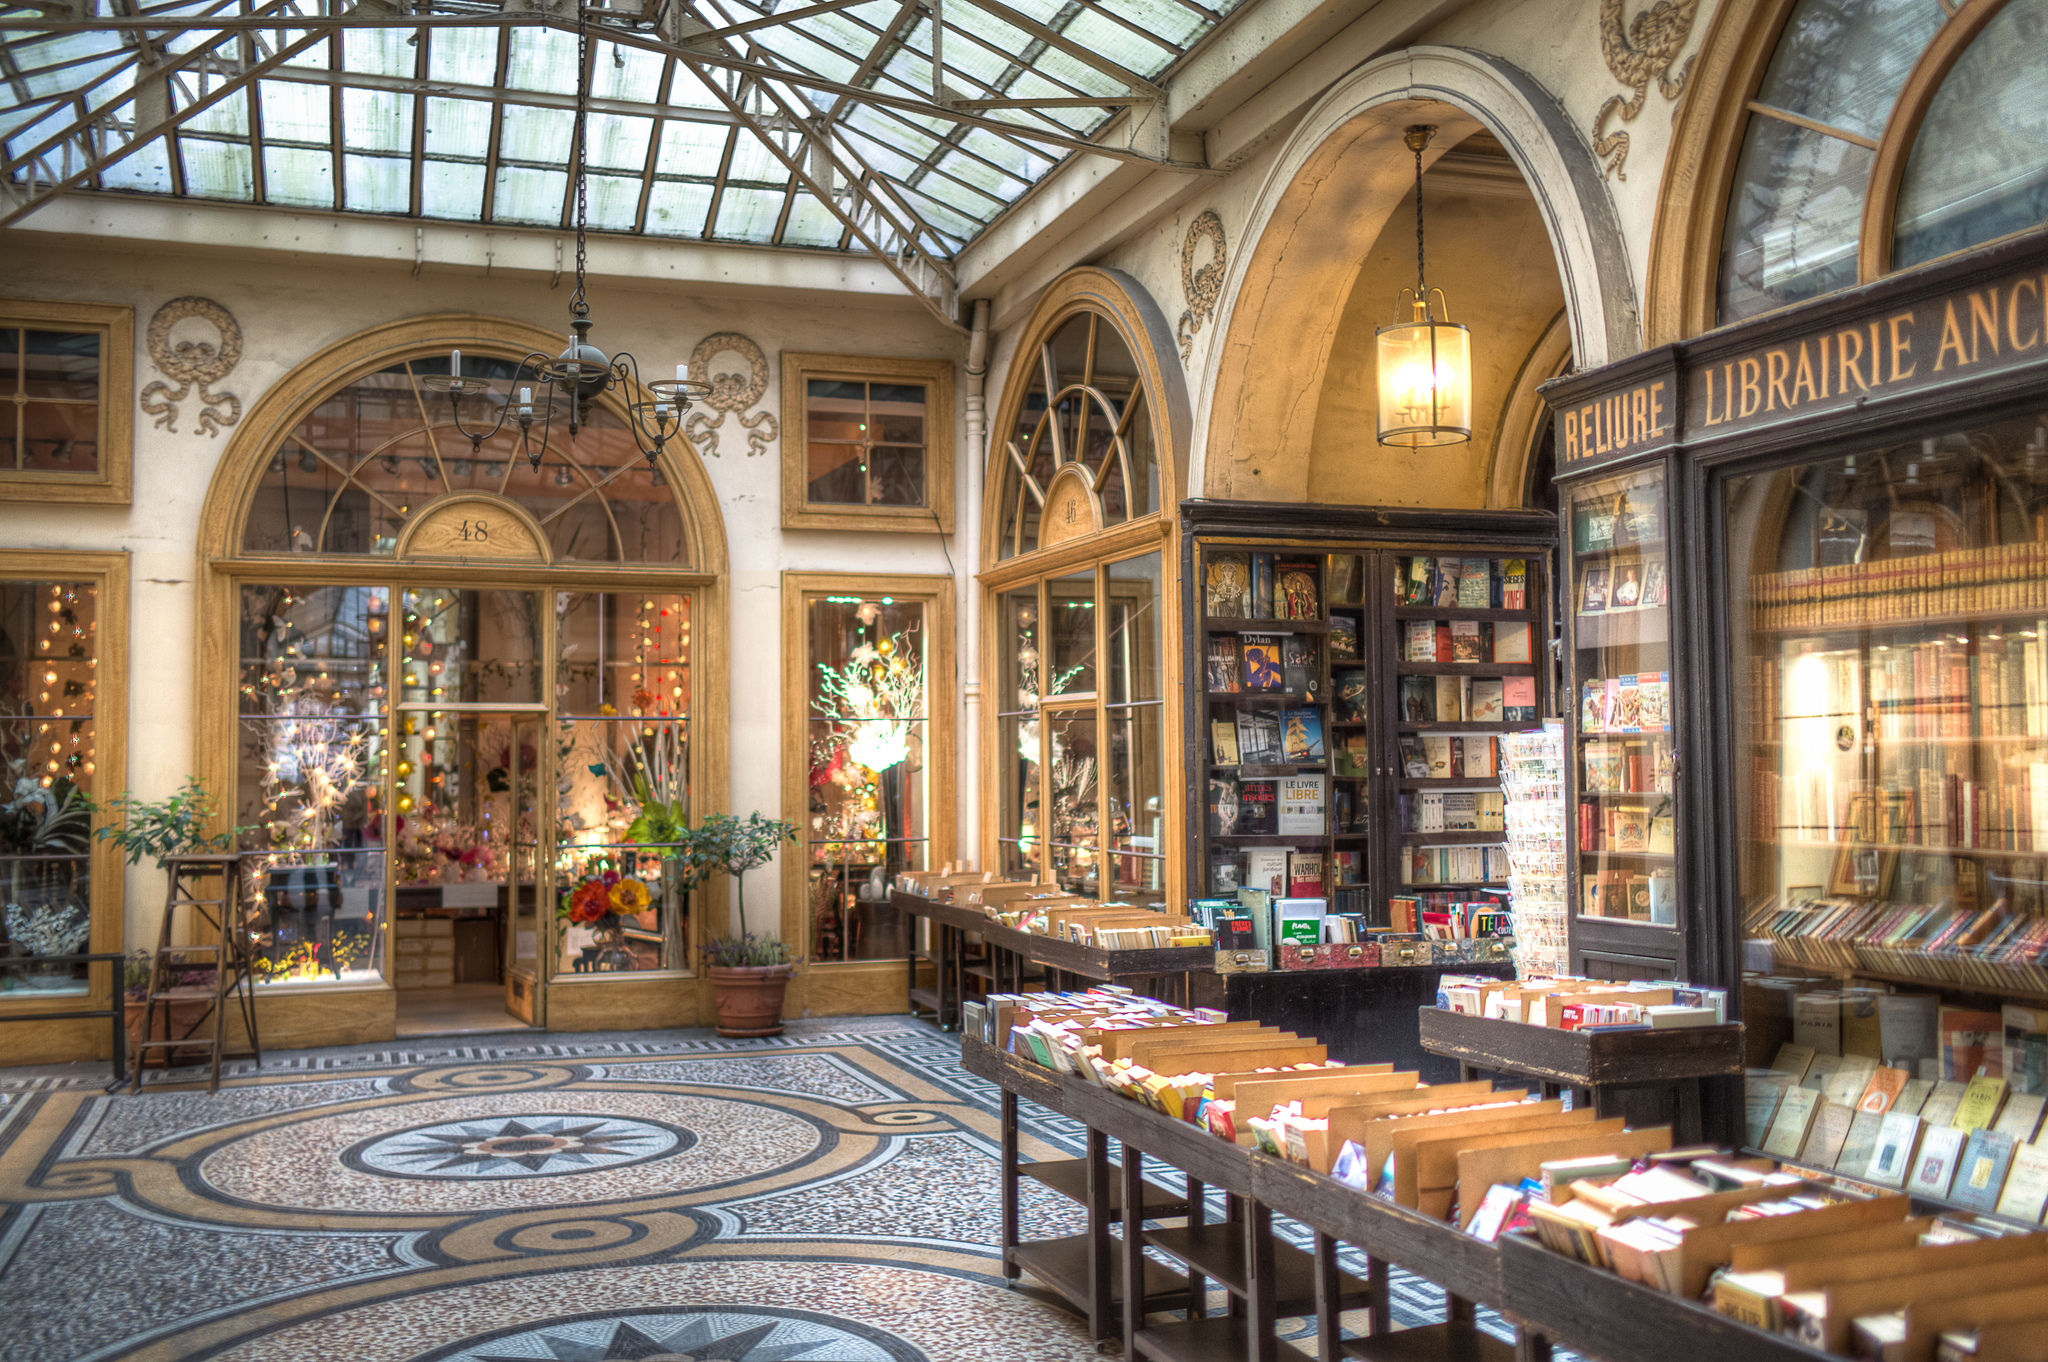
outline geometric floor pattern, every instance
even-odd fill
[[[518,1035],[299,1052],[228,1064],[219,1094],[188,1086],[107,1096],[103,1064],[0,1070],[0,1362],[329,1362],[580,1362],[619,1358],[759,1362],[1091,1362],[1098,1354],[1073,1316],[1030,1282],[1006,1290],[998,1263],[997,1090],[959,1068],[957,1039],[905,1018],[795,1022],[782,1038],[727,1042],[700,1030],[564,1037]],[[1021,1187],[1024,1237],[1061,1237],[1086,1228],[1080,1207],[1027,1180]],[[1026,1157],[1072,1157],[1082,1151],[1082,1128],[1024,1103]],[[1440,1318],[1440,1298],[1426,1284],[1395,1274],[1397,1322]]]

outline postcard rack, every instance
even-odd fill
[[[1306,1355],[1274,1336],[1280,1306],[1316,1316],[1321,1357],[1547,1360],[1555,1343],[1610,1362],[1714,1362],[1731,1357],[1777,1362],[1827,1357],[1680,1297],[1664,1294],[1510,1236],[1496,1247],[1471,1238],[1445,1222],[1373,1197],[1305,1167],[1232,1144],[1076,1078],[1058,1075],[970,1036],[962,1040],[963,1068],[1002,1087],[1002,1190],[1004,1275],[1030,1270],[1069,1300],[1101,1343],[1121,1334],[1126,1357],[1291,1362]],[[1211,1224],[1199,1235],[1172,1228],[1146,1231],[1143,1241],[1188,1265],[1185,1278],[1107,1233],[1117,1208],[1142,1197],[1148,1220],[1182,1215],[1209,1187],[1226,1192],[1242,1240]],[[1078,1242],[1018,1243],[1018,1178],[1032,1177],[1091,1207],[1089,1233]],[[1088,1127],[1088,1159],[1049,1161],[1045,1172],[1019,1158],[1018,1102],[1022,1097]],[[1434,1283],[1447,1292],[1445,1323],[1389,1334],[1388,1269],[1394,1265]],[[1236,1314],[1166,1323],[1124,1319],[1117,1308],[1141,1271],[1147,1311],[1181,1309],[1212,1279],[1237,1297]],[[1314,1231],[1313,1253],[1278,1252],[1268,1232],[1274,1214],[1292,1218]],[[1471,1322],[1480,1303],[1497,1309],[1517,1326],[1513,1348],[1479,1331]],[[1335,1248],[1342,1242],[1366,1252],[1371,1267],[1363,1280],[1339,1272]],[[1143,1158],[1185,1177],[1186,1199],[1143,1179]],[[1364,1306],[1372,1331],[1364,1338],[1338,1339],[1338,1313]],[[1123,1147],[1122,1165],[1109,1165],[1108,1141]],[[1308,1301],[1297,1300],[1304,1261],[1308,1264]],[[1183,1253],[1198,1238],[1209,1239],[1206,1251]],[[1039,1273],[1049,1259],[1055,1276]]]

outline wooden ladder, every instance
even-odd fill
[[[240,856],[224,853],[172,857],[165,862],[170,884],[148,987],[143,1038],[137,1048],[131,1092],[140,1092],[148,1052],[205,1048],[210,1054],[209,1093],[218,1091],[223,1057],[254,1057],[261,1063],[253,991],[253,952],[240,894]],[[180,1038],[171,1038],[170,1003],[209,998],[210,1009]],[[235,996],[252,1049],[228,1056],[223,1052],[230,994]],[[212,928],[219,939],[209,944],[172,945],[176,915],[180,906],[192,909],[196,936]],[[215,967],[212,987],[171,983],[186,967],[208,961]],[[154,1039],[156,1009],[163,1006],[163,1039]],[[200,897],[205,882],[218,878],[218,896]],[[210,1038],[191,1038],[210,1019],[213,1025]]]

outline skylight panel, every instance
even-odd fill
[[[400,157],[364,155],[351,153],[344,156],[344,184],[345,206],[353,212],[406,214],[410,206],[410,159]]]
[[[479,164],[427,160],[421,165],[421,212],[424,217],[474,222],[481,216],[486,167]]]
[[[306,69],[325,70],[331,68],[329,39],[322,38],[283,62],[282,66]],[[306,36],[306,30],[285,30],[278,35],[283,45],[288,45]],[[224,49],[224,56],[233,61],[233,48],[231,44]]]
[[[1173,0],[1096,0],[1100,7],[1130,20],[1168,44],[1183,50],[1210,28],[1210,23],[1204,16]]]
[[[783,191],[728,186],[721,197],[714,235],[722,239],[763,244],[770,239],[780,214],[785,196]]]
[[[331,139],[330,92],[326,87],[293,82],[264,80],[258,83],[262,118],[264,140],[329,143]]]
[[[670,120],[665,123],[662,142],[656,165],[657,174],[714,177],[718,172],[730,131],[730,127],[686,120]]]
[[[972,156],[953,150],[935,161],[936,168],[980,191],[1000,205],[1005,204],[1023,190],[1023,182]],[[948,195],[947,201],[962,207],[964,211],[979,211]],[[925,184],[934,193],[938,192],[934,186]]]
[[[414,96],[388,91],[349,88],[342,91],[342,105],[346,144],[351,151],[410,151],[413,140],[413,122],[417,101]]]
[[[246,136],[249,130],[248,107],[248,90],[244,87],[230,92],[186,121],[182,130],[190,132]],[[201,83],[202,97],[216,88],[222,83],[218,77],[207,77]]]
[[[24,110],[21,125],[7,131],[6,147],[9,157],[23,154],[49,137],[62,131],[76,119],[76,111],[66,104],[57,104],[44,111]],[[132,117],[132,105],[116,111],[116,117]]]
[[[658,98],[661,76],[665,58],[659,54],[602,41],[595,44],[592,90],[598,97],[651,103]]]
[[[517,27],[512,30],[504,83],[507,88],[570,94],[576,89],[576,37],[572,34],[552,29]]]
[[[588,116],[586,127],[587,153],[591,167],[632,170],[637,173],[644,168],[653,127],[653,119],[613,114],[593,113]]]
[[[782,235],[783,243],[792,245],[833,248],[839,245],[845,233],[845,228],[838,218],[815,197],[807,192],[798,191]]]
[[[843,126],[840,131],[859,158],[869,166],[884,175],[899,180],[907,178],[921,169],[921,162],[894,149],[885,142],[865,135],[853,126]]]
[[[244,143],[193,137],[180,138],[183,172],[188,194],[200,197],[248,202],[253,199],[252,159],[249,146]]]
[[[748,36],[763,40],[759,44],[780,60],[833,81],[849,82],[859,67],[859,57],[850,54],[844,49],[805,32],[796,24]],[[865,55],[865,44],[860,53]]]
[[[493,86],[497,84],[497,64],[500,32],[496,29],[437,28],[422,34],[422,41],[429,44],[428,74],[431,80],[476,86]]]
[[[641,179],[593,173],[587,177],[587,213],[589,226],[597,230],[631,232],[637,215],[642,183]]]
[[[21,82],[30,96],[67,95],[98,83],[111,74],[121,73],[125,84],[132,84],[133,76],[126,55],[116,53],[91,58],[22,77]]]
[[[488,153],[492,116],[491,106],[485,102],[429,96],[426,100],[426,124],[424,132],[424,150],[428,156],[483,157]]]
[[[1035,154],[1025,145],[982,128],[969,128],[956,140],[961,147],[1001,167],[1028,184],[1034,182],[1048,172],[1055,162],[1051,157]]]
[[[671,79],[669,102],[673,106],[714,110],[723,110],[725,106],[715,93],[688,67],[678,63]]]
[[[732,159],[727,175],[728,180],[758,182],[787,183],[788,172],[779,160],[774,158],[765,144],[751,132],[743,128],[736,128]]]
[[[709,185],[695,183],[657,182],[650,190],[645,231],[650,234],[668,236],[700,236],[703,230],[712,194]]]
[[[407,45],[412,32],[397,28],[350,29],[343,34],[343,66],[349,73],[409,77],[415,72],[417,45]]]
[[[493,219],[498,222],[557,226],[561,223],[568,176],[565,171],[519,166],[499,166],[494,196]]]
[[[500,157],[508,160],[565,166],[569,162],[575,115],[569,110],[509,104],[504,106],[500,139]]]
[[[168,194],[173,188],[168,149],[165,138],[158,137],[103,170],[99,177],[101,188],[145,193]]]
[[[901,191],[906,200],[918,211],[920,217],[937,229],[948,232],[962,238],[970,237],[984,225],[986,219],[969,216],[911,186],[904,186]]]
[[[275,204],[331,210],[334,206],[334,180],[331,150],[265,145],[264,152],[265,193],[268,200]]]
[[[1084,9],[1075,15],[1062,31],[1064,36],[1132,71],[1148,77],[1155,75],[1171,63],[1176,54],[1162,43],[1153,41],[1091,10]]]

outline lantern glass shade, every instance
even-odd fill
[[[1378,439],[1384,445],[1418,447],[1464,443],[1470,440],[1472,399],[1470,333],[1463,325],[1433,320],[1424,315],[1413,321],[1381,327],[1376,332],[1378,383]]]

